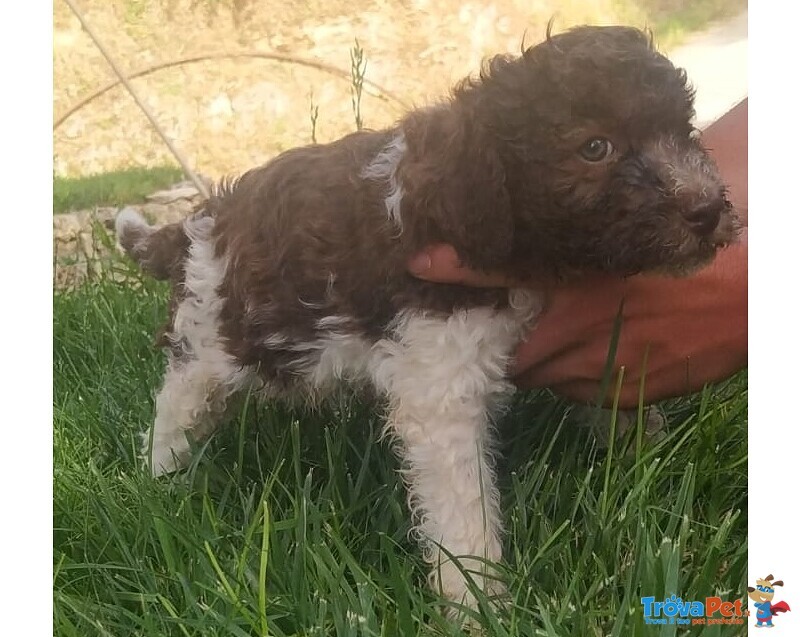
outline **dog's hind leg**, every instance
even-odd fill
[[[191,440],[200,441],[212,433],[224,414],[228,399],[245,381],[242,371],[234,368],[225,361],[204,359],[178,360],[171,356],[164,379],[164,383],[156,399],[156,415],[152,430],[144,435],[143,446],[145,457],[149,456],[152,473],[156,476],[183,468],[190,458]]]
[[[422,542],[425,560],[432,564],[431,585],[449,599],[475,608],[476,602],[463,571],[491,598],[505,590],[491,564],[501,559],[501,516],[492,460],[491,411],[512,389],[505,377],[507,360],[520,337],[521,320],[510,311],[476,308],[441,318],[413,312],[398,319],[393,338],[383,339],[375,346],[371,374],[378,388],[388,395],[390,406],[388,432],[396,441],[403,463],[403,474],[409,490],[409,503],[415,522],[414,530]],[[459,559],[460,567],[447,554]]]
[[[219,294],[225,271],[225,261],[215,254],[213,235],[214,218],[204,217],[187,220],[183,227],[190,242],[184,269],[184,279],[177,287],[179,293],[166,339],[170,347],[169,360],[162,387],[156,399],[156,417],[151,432],[145,435],[144,451],[155,476],[182,468],[190,458],[190,438],[201,440],[213,431],[224,412],[228,398],[252,378],[251,370],[241,365],[224,350],[219,334],[219,316],[223,301]]]

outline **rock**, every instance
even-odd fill
[[[76,215],[69,213],[67,214],[54,215],[53,220],[53,230],[54,240],[59,241],[65,241],[75,237],[81,232],[81,224]]]
[[[184,186],[184,187],[158,191],[146,197],[149,202],[160,204],[170,204],[180,200],[190,200],[200,196],[200,194],[196,187],[192,186]]]
[[[73,260],[78,250],[78,246],[77,235],[75,237],[67,239],[54,239],[53,250],[56,263],[62,263],[66,261]]]
[[[94,209],[54,215],[53,226],[54,281],[57,288],[77,285],[91,275],[98,274],[113,256],[115,241],[113,234],[115,219],[120,207],[99,207]],[[181,221],[191,214],[201,198],[195,187],[184,182],[173,189],[153,194],[148,203],[129,206],[144,215],[148,222],[156,226]],[[95,223],[109,231],[111,242],[102,237],[102,230],[95,234]]]
[[[170,205],[151,203],[145,204],[138,209],[152,225],[161,225],[167,223],[172,223],[183,219],[192,208],[191,202],[183,201],[181,202],[176,202]]]
[[[170,223],[175,221],[182,220],[194,211],[197,202],[186,200],[181,200],[176,202],[169,207],[170,209],[169,221]]]
[[[120,208],[114,207],[99,207],[94,210],[93,215],[94,219],[107,227],[109,222],[111,222],[113,228],[113,222]]]
[[[97,252],[96,248],[96,244],[92,235],[91,231],[85,231],[80,234],[78,238],[78,242],[81,253],[86,259],[91,259],[95,257]]]

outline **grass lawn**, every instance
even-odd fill
[[[53,212],[57,214],[100,206],[112,206],[122,204],[134,204],[144,202],[146,196],[180,181],[183,177],[182,169],[171,166],[148,168],[132,168],[75,178],[55,177],[53,181]]]
[[[426,569],[407,533],[409,525],[404,493],[390,449],[376,439],[380,424],[377,407],[345,395],[316,413],[246,400],[227,426],[199,451],[190,470],[173,478],[151,480],[136,460],[139,436],[152,419],[153,393],[160,381],[163,357],[150,343],[166,312],[166,288],[138,278],[127,285],[102,279],[54,295],[54,633],[59,636],[460,635],[458,627],[442,618],[438,601],[424,586]],[[688,633],[673,626],[645,626],[640,596],[741,599],[746,586],[747,526],[746,430],[747,378],[744,373],[693,398],[668,403],[668,439],[627,456],[619,449],[608,455],[596,449],[589,434],[562,423],[569,406],[544,392],[523,394],[499,427],[504,457],[500,469],[507,532],[505,551],[512,602],[503,613],[484,612],[485,635],[667,636]],[[742,626],[694,627],[693,636],[742,635]]]

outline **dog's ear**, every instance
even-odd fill
[[[402,122],[407,150],[398,171],[403,192],[402,210],[404,239],[411,250],[416,251],[431,243],[444,242],[453,245],[465,265],[478,269],[488,270],[500,268],[505,262],[512,248],[513,222],[505,171],[494,140],[464,111],[454,105],[449,108],[440,107],[414,112]]]
[[[779,580],[772,582],[773,587],[774,586],[779,586],[783,587],[784,586],[784,582],[782,580]]]

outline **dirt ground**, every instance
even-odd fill
[[[317,141],[331,140],[355,129],[350,80],[351,52],[357,38],[366,58],[366,77],[410,105],[426,104],[445,94],[454,81],[477,69],[485,55],[519,50],[524,35],[528,44],[542,39],[548,20],[555,15],[557,29],[581,23],[626,23],[646,25],[648,17],[631,3],[619,0],[509,0],[461,2],[456,0],[355,0],[264,1],[254,0],[76,0],[87,20],[128,73],[189,56],[238,52],[273,52],[331,65],[344,71],[346,78],[296,64],[258,59],[216,59],[165,69],[133,81],[135,86],[195,169],[213,178],[236,173],[261,163],[284,149],[311,142],[311,104],[318,108]],[[74,176],[129,166],[144,166],[175,162],[124,89],[120,85],[67,118],[54,132],[54,168],[57,175]],[[54,111],[56,121],[82,98],[116,77],[64,2],[54,2]],[[379,128],[393,123],[405,110],[404,106],[365,85],[361,108],[366,127]]]

